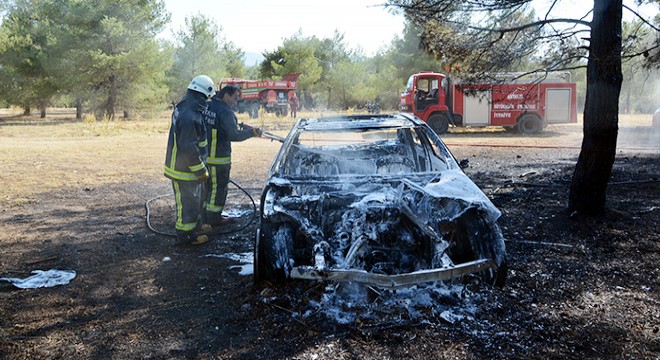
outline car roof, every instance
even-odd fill
[[[296,127],[306,130],[315,131],[337,130],[356,129],[370,129],[387,128],[410,127],[418,126],[424,123],[421,120],[413,116],[406,114],[381,114],[371,115],[356,115],[334,116],[314,118],[304,118],[299,120]]]

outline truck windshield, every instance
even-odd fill
[[[414,75],[412,76],[410,76],[407,82],[405,92],[411,92],[413,88],[414,80]]]

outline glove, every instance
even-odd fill
[[[261,129],[257,128],[252,128],[253,130],[254,136],[257,137],[261,137],[263,133],[263,131]]]

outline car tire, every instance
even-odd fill
[[[254,280],[257,285],[267,281],[276,284],[284,283],[289,277],[292,267],[291,255],[293,252],[293,230],[290,224],[283,223],[277,224],[262,224],[258,232],[257,240],[255,244],[254,257]]]
[[[448,117],[444,114],[435,114],[429,117],[427,122],[429,126],[433,129],[436,134],[439,135],[445,134],[448,130],[449,126],[449,121]]]
[[[505,285],[508,273],[508,266],[506,256],[505,256],[501,263],[498,267],[496,276],[494,278],[494,285],[498,287],[502,287]]]
[[[486,221],[475,209],[466,212],[459,220],[457,226],[457,238],[463,240],[461,243],[457,242],[451,252],[456,255],[456,259],[459,263],[483,259],[492,259],[496,261],[499,253],[504,253],[504,241],[499,226],[495,223],[491,224]],[[506,281],[508,270],[506,255],[502,255],[499,264],[496,264],[497,268],[484,271],[480,275],[483,282],[500,287],[504,286]]]
[[[524,114],[518,121],[517,128],[520,133],[528,135],[532,134],[536,134],[542,131],[542,126],[541,119],[537,116],[533,114]]]

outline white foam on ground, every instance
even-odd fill
[[[33,275],[25,279],[13,278],[0,278],[0,281],[6,281],[11,283],[16,287],[23,289],[31,289],[45,287],[51,287],[68,284],[72,279],[76,277],[76,272],[72,270],[58,270],[52,269],[47,271],[39,270],[35,270],[31,272]]]
[[[233,265],[228,268],[231,269],[240,269],[239,275],[253,275],[253,252],[247,252],[238,254],[236,253],[214,254],[206,254],[205,257],[209,257],[226,258],[235,261],[239,262],[243,265]]]

